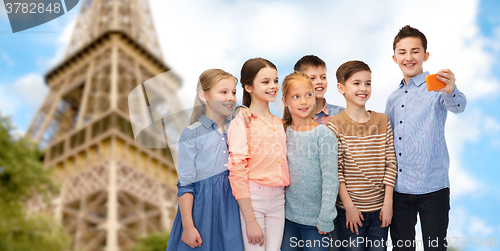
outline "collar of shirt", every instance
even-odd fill
[[[200,123],[206,128],[208,129],[211,128],[215,130],[216,130],[218,125],[212,120],[204,115],[201,115],[199,119]],[[226,118],[226,123],[229,124],[229,122]],[[227,127],[226,130],[227,132]]]
[[[325,100],[325,104],[322,110],[316,114],[314,115],[317,116],[321,116],[321,112],[323,112],[325,115],[330,116],[330,112],[328,108],[326,107],[329,105],[326,100],[327,99],[323,99]]]
[[[420,87],[425,81],[426,83],[426,76],[430,74],[428,73],[430,72],[426,71],[410,79],[408,84],[414,84],[418,87]],[[405,84],[404,79],[402,79],[399,86],[400,88],[404,86]]]

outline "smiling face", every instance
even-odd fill
[[[362,70],[364,71],[359,71],[355,73],[345,81],[345,84],[338,84],[338,89],[340,93],[344,96],[346,100],[347,106],[357,106],[361,107],[365,106],[366,102],[369,98],[371,94],[371,71]]]
[[[292,117],[296,116],[301,118],[305,118],[309,116],[313,110],[315,99],[314,92],[310,82],[297,80],[290,84],[290,86],[286,94],[282,99],[285,106],[288,106],[288,108]]]
[[[236,85],[235,81],[231,78],[224,78],[207,91],[203,92],[202,90],[200,93],[200,99],[208,103],[208,108],[207,115],[212,116],[212,120],[216,120],[225,117],[230,116],[233,109],[237,100],[236,95]]]
[[[324,96],[327,89],[328,84],[327,79],[325,68],[321,66],[311,66],[307,68],[307,69],[303,71],[310,79],[315,89],[315,97],[318,99],[322,99]]]
[[[417,37],[407,37],[400,40],[396,45],[393,57],[394,62],[398,64],[403,73],[404,78],[406,83],[412,78],[422,73],[423,71],[423,62],[427,61],[429,54],[423,47],[421,39]]]
[[[257,74],[253,82],[252,86],[248,85],[245,86],[246,91],[250,94],[252,101],[253,102],[257,100],[264,102],[274,102],[279,89],[277,73],[276,69],[271,68],[269,67],[265,67],[260,70]]]

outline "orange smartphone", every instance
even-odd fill
[[[432,91],[444,88],[446,85],[445,83],[441,81],[436,78],[437,74],[426,75],[427,90],[430,91]]]

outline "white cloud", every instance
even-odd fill
[[[485,118],[484,129],[487,134],[500,132],[500,122],[494,118],[489,116]]]
[[[35,73],[31,73],[21,77],[14,82],[11,89],[15,92],[13,96],[17,96],[22,98],[23,102],[33,109],[39,108],[44,99],[48,92],[48,88],[45,84],[43,77],[40,75]]]

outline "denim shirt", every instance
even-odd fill
[[[389,116],[392,127],[393,125],[394,142],[398,166],[398,175],[395,187],[396,192],[408,194],[425,194],[449,187],[449,156],[444,134],[447,112],[460,113],[464,111],[467,101],[465,96],[456,86],[452,94],[441,92],[427,91],[426,84],[426,77],[429,73],[425,72],[409,80],[407,86],[402,79],[397,89],[388,97],[385,113]]]
[[[178,186],[179,190],[178,197],[187,192],[194,193],[191,185],[196,182],[213,176],[227,170],[227,162],[229,156],[227,142],[227,130],[222,133],[217,130],[217,124],[213,121],[202,114],[198,121],[183,129],[179,142],[179,149],[178,168],[177,172],[179,179]]]

